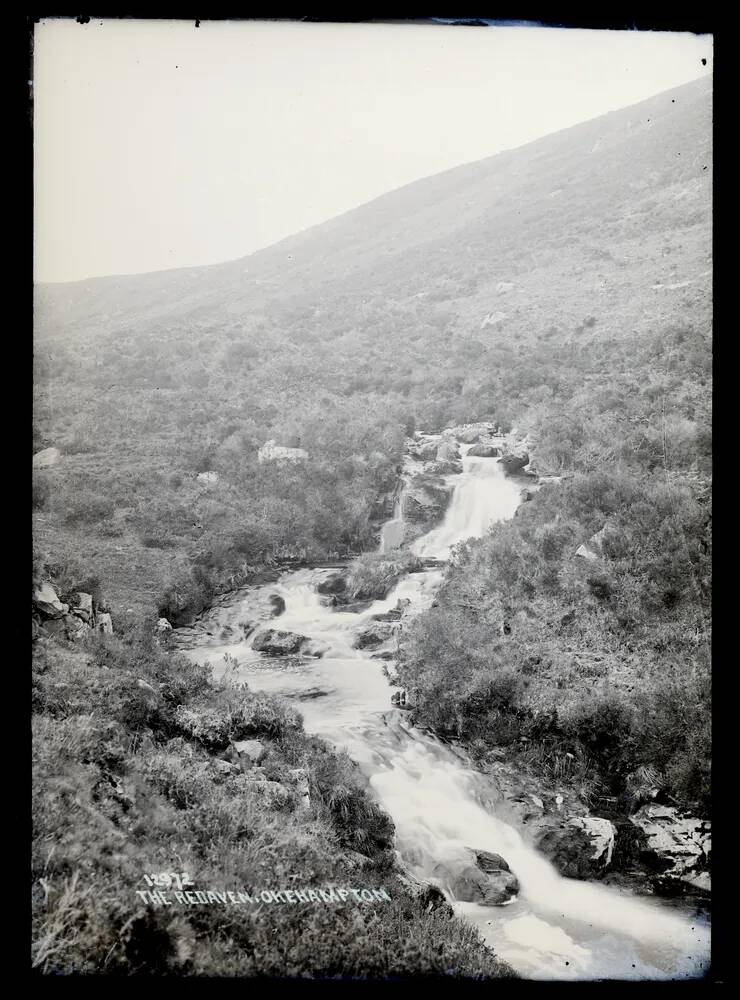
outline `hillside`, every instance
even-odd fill
[[[631,400],[622,430],[630,448],[638,452],[667,386],[678,467],[709,463],[706,441],[709,433],[708,351],[711,310],[711,80],[705,79],[485,160],[422,180],[257,253],[229,264],[37,287],[35,448],[59,447],[63,461],[36,477],[37,539],[53,558],[84,550],[119,606],[166,607],[162,588],[198,563],[206,592],[214,574],[283,556],[357,551],[375,545],[406,431],[477,419],[552,427],[545,410],[559,414],[593,384]],[[269,439],[306,448],[311,458],[305,466],[279,469],[257,464],[256,450]],[[552,462],[585,466],[571,444],[553,443]],[[195,476],[216,470],[219,483],[205,487]]]

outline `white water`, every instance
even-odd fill
[[[394,608],[399,598],[411,599],[410,615],[429,607],[443,574],[438,570],[408,575],[388,597],[358,614],[333,610],[323,605],[315,587],[332,571],[304,570],[284,575],[278,583],[264,588],[285,598],[285,613],[268,625],[308,636],[327,649],[321,659],[282,660],[269,658],[252,650],[249,639],[233,644],[213,643],[188,652],[193,659],[212,662],[215,674],[225,671],[224,652],[238,660],[237,677],[253,687],[281,694],[303,713],[305,729],[345,749],[368,775],[373,792],[396,826],[396,849],[403,863],[419,877],[434,880],[452,897],[439,865],[449,870],[465,863],[466,847],[501,853],[521,883],[519,898],[500,908],[452,901],[457,912],[476,925],[487,942],[522,975],[535,979],[670,979],[702,976],[709,964],[709,928],[691,914],[602,885],[565,879],[514,828],[496,815],[490,789],[483,775],[469,769],[452,750],[410,726],[403,711],[389,708],[391,691],[380,660],[353,648],[354,639],[368,624],[371,616]],[[419,555],[444,558],[458,541],[486,533],[491,521],[512,517],[519,501],[519,487],[504,476],[496,460],[466,458],[444,523],[413,545]],[[245,616],[242,604],[219,611],[220,624],[236,624]]]

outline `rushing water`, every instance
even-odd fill
[[[310,637],[323,652],[321,658],[270,658],[251,649],[251,638],[234,643],[216,638],[187,652],[194,660],[211,662],[217,675],[229,669],[252,687],[280,694],[302,712],[305,728],[346,750],[368,775],[373,793],[395,822],[397,851],[404,865],[418,877],[438,882],[459,914],[476,925],[483,936],[520,974],[533,979],[670,979],[702,976],[709,963],[709,928],[700,918],[649,899],[634,897],[620,889],[562,878],[512,825],[497,817],[485,776],[469,768],[451,749],[409,725],[404,711],[389,708],[392,691],[381,660],[353,646],[374,615],[393,609],[401,598],[411,602],[403,621],[429,607],[443,576],[438,569],[407,575],[387,598],[356,614],[324,606],[316,588],[332,571],[321,569],[286,573],[279,582],[262,589],[284,598],[285,612],[264,624]],[[496,460],[465,457],[444,522],[412,545],[418,555],[445,559],[455,543],[472,536],[483,536],[492,522],[512,517],[519,502],[520,487],[505,476]],[[455,901],[441,872],[463,866],[469,847],[502,854],[521,883],[520,895],[505,906],[493,907]],[[215,628],[238,625],[254,602],[252,594],[212,615]]]

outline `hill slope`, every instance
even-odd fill
[[[53,445],[62,450],[62,463],[36,476],[37,538],[51,555],[83,550],[106,578],[118,603],[167,606],[161,588],[197,563],[204,580],[240,562],[259,565],[279,555],[356,551],[374,545],[406,431],[479,418],[552,431],[564,410],[590,428],[607,391],[620,397],[610,410],[621,422],[587,444],[561,426],[557,441],[540,432],[542,468],[593,468],[621,441],[620,461],[657,461],[654,428],[659,400],[668,398],[668,443],[678,468],[707,467],[711,238],[711,81],[704,79],[511,151],[405,186],[351,212],[230,264],[36,288],[36,449]],[[270,438],[307,449],[310,462],[287,469],[257,464],[257,449]],[[195,477],[206,469],[218,472],[218,483],[206,486]]]

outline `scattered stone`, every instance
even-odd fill
[[[218,473],[214,471],[205,471],[197,475],[197,481],[206,484],[214,484],[218,482],[219,478]]]
[[[40,469],[52,467],[60,462],[62,456],[60,450],[55,447],[51,447],[38,452],[33,456],[32,465],[34,469]]]

